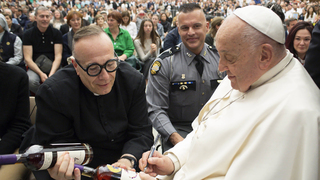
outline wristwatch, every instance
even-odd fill
[[[128,159],[130,162],[133,168],[136,169],[137,163],[137,161],[134,157],[130,156],[122,156],[121,159]]]

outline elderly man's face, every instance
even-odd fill
[[[100,35],[94,36],[86,37],[80,40],[74,44],[74,56],[78,61],[81,66],[86,69],[89,65],[93,63],[97,63],[101,65],[105,64],[107,60],[114,59],[113,48],[109,48],[113,46],[111,40],[108,38],[106,33],[101,33]],[[116,71],[110,73],[103,69],[99,75],[92,77],[87,74],[80,66],[73,62],[74,68],[75,66],[76,71],[82,82],[91,92],[101,95],[107,94],[111,91],[114,84],[115,79],[116,75]],[[90,50],[87,48],[90,47]]]
[[[226,19],[220,27],[216,36],[216,47],[218,51],[220,56],[219,69],[222,73],[225,70],[231,83],[232,88],[238,90],[242,92],[246,92],[255,81],[260,77],[258,64],[259,54],[254,50],[250,49],[250,45],[244,39],[240,39],[243,29],[247,24],[236,17],[231,17],[233,18]]]
[[[204,45],[206,32],[208,31],[209,27],[209,23],[207,23],[204,14],[200,11],[202,10],[194,10],[193,12],[187,13],[182,13],[184,12],[179,13],[178,20],[178,31],[180,35],[182,41],[187,48],[191,51],[196,54],[200,53]]]

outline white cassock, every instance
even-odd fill
[[[320,91],[301,64],[288,50],[287,56],[252,85],[249,91],[242,93],[236,90],[229,92],[232,88],[228,76],[224,79],[204,108],[200,111],[199,115],[192,124],[194,130],[181,142],[165,153],[174,161],[176,172],[173,179],[182,180],[218,179],[231,180],[312,180],[319,179],[319,131],[320,109]]]

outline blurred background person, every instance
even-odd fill
[[[305,57],[310,43],[312,34],[313,26],[310,22],[298,22],[291,30],[286,40],[286,42],[285,44],[287,49],[304,65],[305,61]]]
[[[106,23],[103,15],[99,14],[95,16],[95,24],[102,28],[103,29],[105,29],[109,27],[107,23]]]
[[[132,22],[131,23],[130,15],[128,11],[124,11],[120,14],[122,15],[122,23],[120,24],[120,28],[127,30],[131,36],[132,39],[135,39],[137,35],[137,28],[136,23]]]
[[[165,37],[163,26],[159,23],[159,15],[155,14],[152,15],[152,20],[154,27],[155,31],[157,32],[160,37],[161,41],[163,41]]]
[[[216,17],[214,18],[213,18],[211,22],[211,26],[207,34],[206,33],[205,43],[206,43],[211,46],[216,46],[215,36],[219,28],[223,22],[224,18],[220,17]]]
[[[161,13],[160,17],[160,21],[164,29],[165,37],[171,29],[171,24],[168,20],[168,18],[166,14],[167,13]]]
[[[315,11],[313,6],[310,6],[306,13],[304,20],[305,21],[309,22],[314,23],[315,20],[317,15]]]
[[[12,21],[12,16],[8,14],[4,14],[6,22],[7,22],[8,26],[9,29],[7,30],[13,34],[17,35],[21,40],[23,37],[23,32],[22,27],[18,24],[13,24]]]
[[[52,22],[53,27],[59,30],[60,30],[60,28],[64,23],[65,25],[65,21],[64,18],[62,14],[59,10],[55,10],[53,16],[53,17],[50,22],[51,24]]]
[[[147,81],[148,71],[149,73],[149,68],[153,61],[159,54],[161,45],[161,41],[160,36],[156,33],[152,20],[148,19],[144,19],[141,24],[141,26],[136,39],[134,41],[134,45],[139,59],[144,62],[143,73],[144,76]]]
[[[73,37],[76,32],[82,27],[82,15],[80,12],[76,11],[69,11],[67,17],[67,23],[71,28],[71,30],[67,33],[62,36],[63,42],[63,49],[61,65],[63,67],[70,63],[71,62],[67,62],[67,59],[72,55]]]

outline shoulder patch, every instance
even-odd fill
[[[158,74],[157,73],[161,68],[161,62],[159,60],[155,60],[157,61],[153,61],[155,62],[153,63],[151,68],[150,71],[152,75]]]
[[[159,55],[159,58],[163,60],[165,58],[171,56],[176,53],[181,51],[180,46],[178,45],[176,46],[171,48],[165,51]]]

